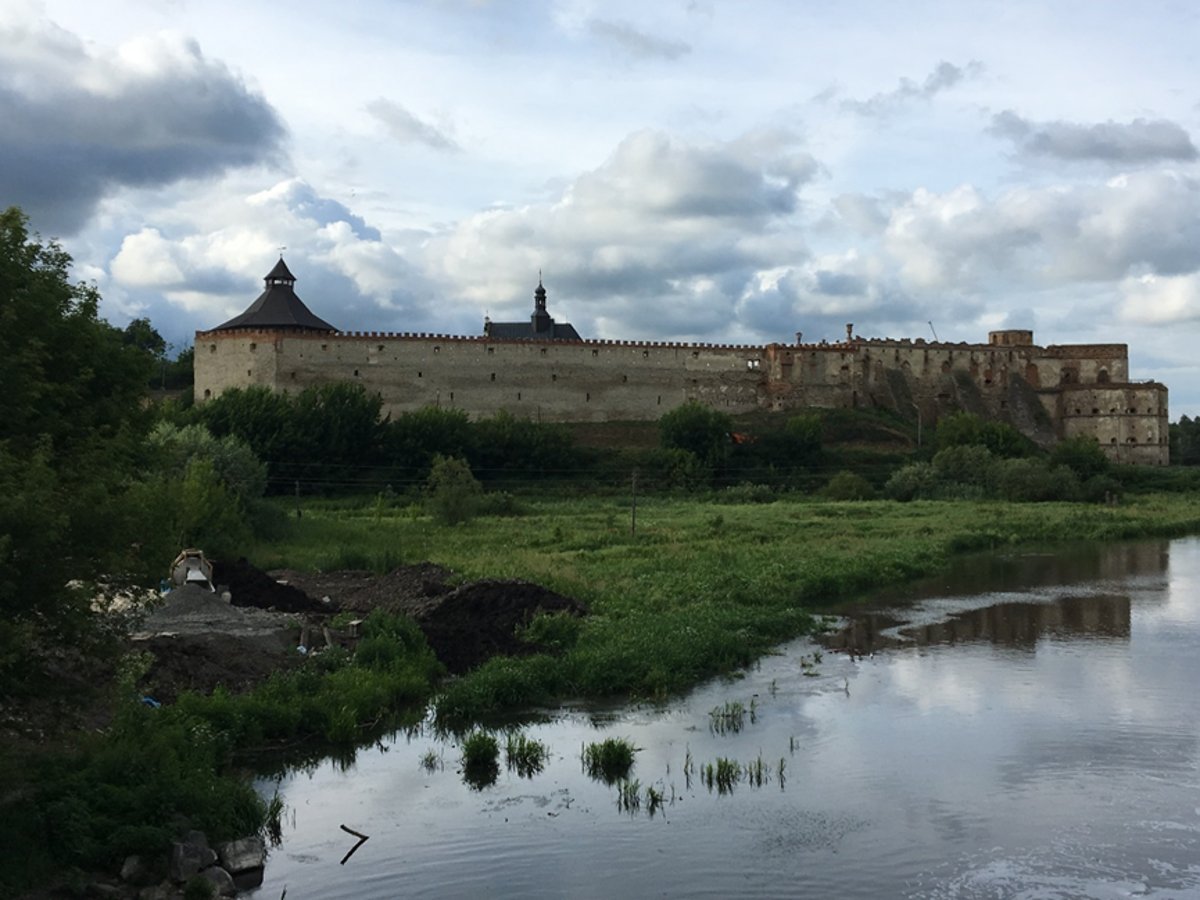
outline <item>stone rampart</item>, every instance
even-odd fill
[[[993,332],[987,345],[853,337],[839,343],[746,345],[642,341],[502,339],[427,333],[354,332],[333,333],[227,329],[196,333],[195,353],[196,397],[201,403],[231,388],[261,385],[286,393],[333,381],[357,381],[382,396],[385,412],[394,414],[434,405],[463,410],[475,418],[503,411],[540,421],[649,421],[691,399],[733,414],[762,409],[784,412],[812,407],[878,407],[921,418],[927,427],[947,412],[961,409],[1010,422],[1042,444],[1078,434],[1094,435],[1114,460],[1165,465],[1167,458],[1166,388],[1159,384],[1129,384],[1125,344],[1038,347],[1029,331]]]

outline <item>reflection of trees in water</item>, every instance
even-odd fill
[[[997,592],[1016,592],[1038,587],[1054,587],[1101,580],[1119,580],[1131,577],[1164,574],[1169,566],[1169,542],[1165,540],[1080,544],[1049,553],[1009,551],[968,555],[954,560],[946,572],[880,593],[869,601],[876,606],[934,598]]]
[[[828,647],[863,655],[888,647],[985,641],[1004,646],[1031,648],[1044,636],[1085,636],[1127,639],[1130,635],[1131,599],[1123,595],[1090,595],[1063,598],[1051,603],[1004,603],[957,613],[944,620],[924,625],[905,626],[893,615],[869,613],[855,618],[848,626],[825,642]]]
[[[1081,544],[1056,553],[998,553],[974,555],[957,560],[945,574],[875,596],[870,605],[893,607],[886,612],[866,611],[848,614],[851,620],[846,628],[822,641],[828,648],[865,655],[886,647],[980,641],[1016,647],[1031,647],[1044,635],[1083,635],[1124,638],[1130,635],[1131,601],[1127,595],[1082,593],[1097,588],[1096,582],[1166,574],[1169,564],[1169,541],[1162,540]],[[969,596],[987,593],[1016,593],[1033,589],[1078,585],[1081,594],[1045,603],[1007,603],[960,612],[930,625],[906,626],[906,612],[895,608],[897,603],[916,604],[925,599]]]

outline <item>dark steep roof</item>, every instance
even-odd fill
[[[336,327],[313,314],[294,291],[295,278],[281,257],[268,275],[264,279],[266,287],[256,300],[241,314],[213,329],[215,331],[244,328],[302,330],[328,332],[337,332]]]
[[[557,323],[548,313],[546,304],[547,295],[539,272],[539,282],[534,294],[534,311],[528,322],[493,322],[489,319],[485,319],[484,332],[486,336],[499,339],[583,340],[574,327],[568,323]]]
[[[523,322],[490,322],[485,328],[485,334],[490,337],[501,339],[536,339],[563,340],[583,340],[574,327],[568,323],[556,323],[552,321],[546,330],[536,330],[533,324],[527,320]]]

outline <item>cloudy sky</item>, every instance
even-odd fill
[[[984,341],[989,328],[1033,328],[1038,343],[1128,342],[1133,377],[1160,379],[1171,388],[1172,417],[1200,414],[1200,87],[1194,55],[1200,34],[1200,6],[1188,0],[862,2],[822,0],[358,0],[280,5],[253,0],[0,0],[0,205],[20,204],[43,237],[58,237],[75,258],[77,275],[98,285],[113,324],[146,315],[175,345],[245,309],[282,248],[312,310],[341,328],[479,333],[483,319],[525,318],[542,269],[553,314],[589,337],[764,342],[836,338],[850,321],[860,335]]]

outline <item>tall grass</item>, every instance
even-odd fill
[[[1064,503],[1014,504],[999,502],[836,502],[784,497],[770,504],[713,504],[704,500],[639,498],[637,535],[628,529],[628,504],[619,498],[529,499],[520,529],[510,519],[482,516],[467,525],[448,528],[416,515],[378,518],[368,501],[358,509],[312,504],[300,520],[291,519],[288,534],[254,549],[251,555],[260,566],[314,567],[330,556],[330,547],[351,546],[375,567],[402,546],[405,560],[431,560],[456,570],[465,578],[525,578],[585,601],[593,611],[563,643],[561,655],[495,659],[446,687],[436,702],[439,720],[470,720],[522,706],[555,703],[569,697],[619,695],[659,698],[752,662],[774,645],[816,628],[814,613],[871,589],[937,573],[954,554],[1026,544],[1048,545],[1068,540],[1105,540],[1144,536],[1171,536],[1200,530],[1200,508],[1184,496],[1148,495],[1114,507]]]
[[[617,738],[608,738],[602,741],[588,744],[583,748],[582,757],[583,769],[591,777],[609,784],[626,779],[633,766],[636,749],[629,740]]]

